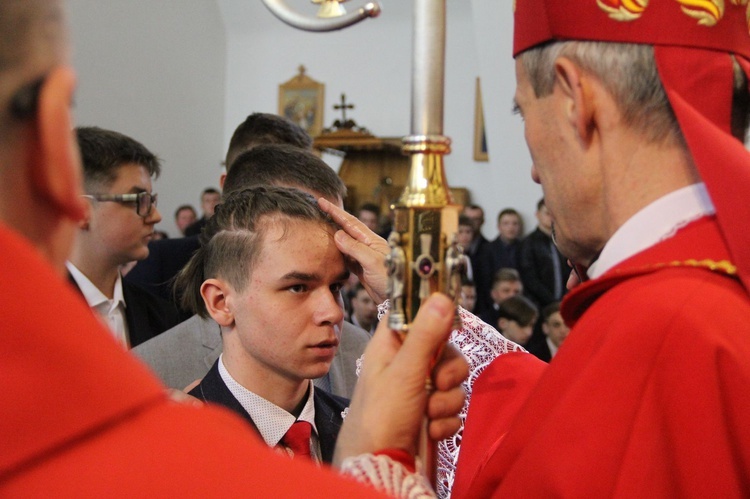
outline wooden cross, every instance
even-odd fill
[[[336,110],[342,110],[342,123],[347,123],[346,116],[346,109],[354,109],[355,106],[352,104],[346,104],[346,97],[343,92],[341,95],[341,104],[336,104],[332,107]]]

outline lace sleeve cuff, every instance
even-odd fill
[[[405,499],[412,499],[435,498],[436,496],[425,477],[417,472],[411,472],[401,463],[384,454],[377,455],[369,454],[365,454],[347,458],[341,464],[340,470],[343,475],[351,477],[362,483],[366,484],[395,497]]]
[[[379,304],[377,308],[378,309],[378,313],[377,315],[378,321],[382,320],[383,316],[389,311],[390,305],[389,301],[387,298],[383,303]]]

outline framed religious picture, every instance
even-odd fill
[[[310,136],[314,137],[320,134],[323,127],[324,95],[325,85],[305,75],[306,68],[300,65],[298,74],[279,86],[279,93],[278,114],[287,118],[305,129]]]
[[[489,159],[488,154],[487,141],[484,118],[480,80],[480,78],[476,78],[475,91],[475,114],[474,137],[474,160],[477,161],[487,162]]]

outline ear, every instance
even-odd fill
[[[82,190],[82,176],[79,151],[72,130],[71,104],[75,87],[75,76],[71,68],[60,65],[49,72],[41,88],[37,114],[39,149],[37,153],[38,160],[33,171],[33,185],[38,194],[67,217],[73,220],[80,220],[84,218],[86,209],[85,200],[81,198]]]
[[[91,202],[85,202],[88,201],[84,199],[84,213],[82,218],[78,222],[78,228],[81,230],[89,230],[90,226],[91,216],[92,210],[92,206]]]
[[[565,99],[565,113],[569,123],[575,130],[580,140],[588,142],[594,126],[594,102],[588,78],[579,65],[565,57],[560,57],[555,62],[555,84],[559,89]]]
[[[219,186],[220,190],[222,190],[223,192],[224,185],[227,175],[227,174],[228,173],[224,172],[220,175]]]
[[[543,322],[541,326],[542,328],[543,333],[547,336],[549,335],[549,327],[547,323],[545,322]]]
[[[498,321],[498,326],[500,330],[501,334],[503,330],[507,329],[508,324],[508,320],[505,318],[499,318]]]
[[[211,278],[206,280],[201,286],[200,291],[209,315],[221,326],[226,327],[230,327],[234,325],[234,316],[228,304],[228,299],[233,291],[228,283],[220,279]]]

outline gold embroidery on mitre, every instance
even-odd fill
[[[698,24],[703,26],[710,27],[715,26],[719,20],[723,17],[725,9],[724,0],[676,0],[681,6],[681,10],[687,15],[698,20]]]
[[[648,5],[648,0],[596,0],[599,7],[606,12],[611,19],[622,22],[635,20],[639,18]]]
[[[743,6],[747,6],[745,16],[748,27],[748,32],[750,35],[750,4],[748,0],[730,0],[733,5],[741,7]]]

